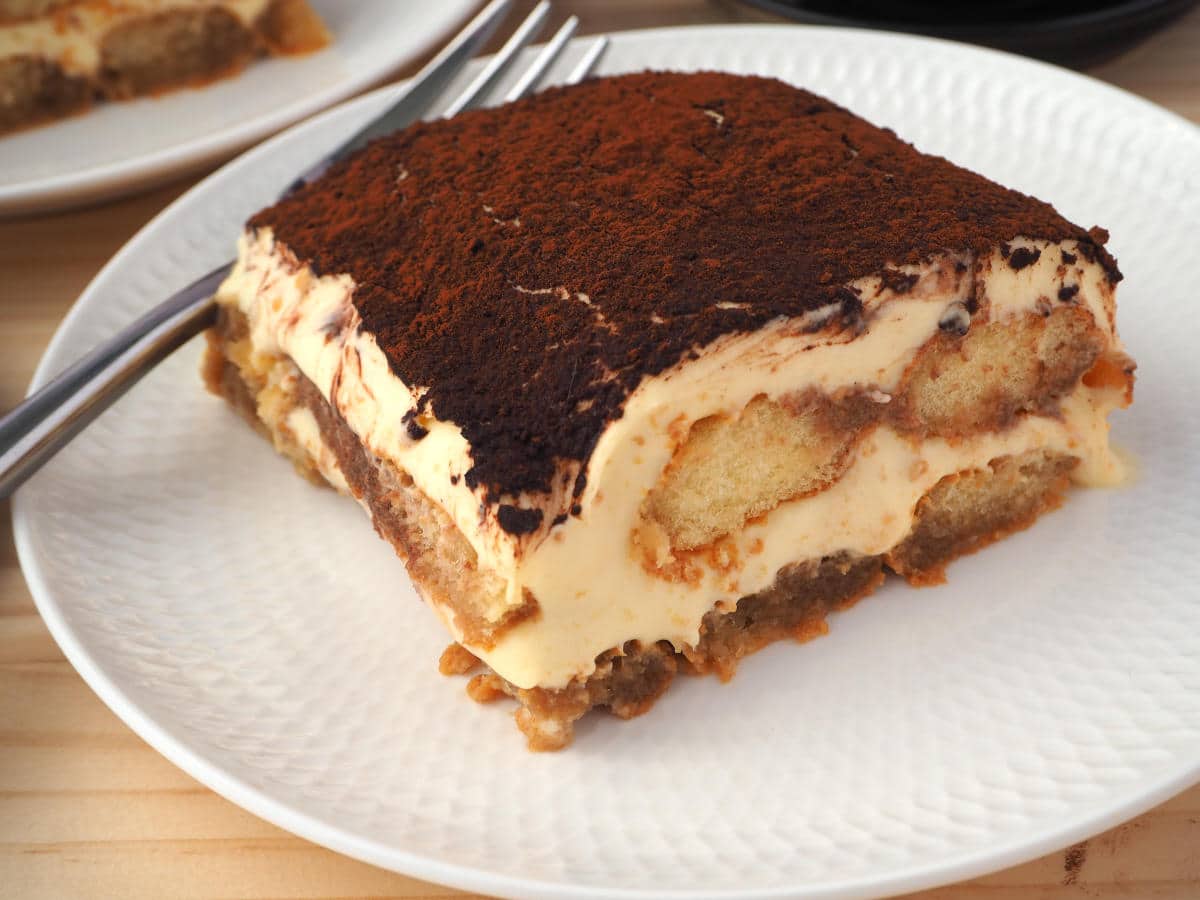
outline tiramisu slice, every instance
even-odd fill
[[[325,46],[330,36],[305,0],[0,0],[0,133],[81,111],[100,98],[122,99],[210,81],[236,73],[257,55],[305,53]]]
[[[417,126],[380,141],[248,222],[235,269],[220,291],[221,323],[210,335],[207,382],[251,418],[303,472],[359,499],[457,643],[442,656],[443,672],[485,667],[469,684],[472,697],[515,696],[518,722],[535,750],[569,743],[573,721],[598,706],[625,718],[645,711],[680,670],[731,676],[741,657],[779,638],[821,634],[826,614],[870,592],[890,569],[917,584],[941,580],[946,562],[1028,524],[1058,502],[1068,483],[1107,484],[1120,476],[1107,444],[1107,413],[1130,402],[1133,365],[1114,332],[1114,286],[1121,277],[1099,230],[1082,231],[1045,204],[931,156],[821,98],[773,80],[712,74],[636,74],[547,91],[520,103]]]

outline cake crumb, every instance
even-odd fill
[[[485,673],[474,676],[467,685],[466,691],[469,697],[479,703],[490,703],[507,695],[502,687],[501,679],[497,675],[490,673]]]
[[[481,665],[480,660],[466,648],[457,643],[452,643],[442,652],[438,666],[440,673],[447,676],[464,675],[472,671]]]

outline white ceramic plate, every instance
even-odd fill
[[[857,31],[738,27],[617,34],[604,70],[715,68],[775,75],[825,93],[930,150],[1048,199],[1077,222],[1106,224],[1127,279],[1120,289],[1124,338],[1141,363],[1136,406],[1116,417],[1115,438],[1138,460],[1139,476],[1123,490],[1081,492],[1030,530],[951,567],[949,585],[917,591],[895,583],[833,621],[831,635],[804,646],[777,645],[748,660],[732,683],[682,678],[648,716],[629,723],[593,716],[566,753],[530,755],[503,706],[478,707],[434,663],[447,638],[353,503],[310,486],[197,381],[198,346],[174,356],[19,493],[15,508],[19,554],[42,613],[69,658],[104,700],[151,744],[204,783],[268,820],[339,851],[423,878],[507,896],[859,897],[959,880],[1048,852],[1140,812],[1200,778],[1200,425],[1193,413],[1200,327],[1193,313],[1195,235],[1200,232],[1200,139],[1194,127],[1138,99],[1066,71],[964,46]],[[131,316],[231,254],[240,222],[340,133],[381,105],[373,95],[298,127],[216,173],[150,224],[102,271],[63,325],[38,372],[39,381]]]
[[[144,188],[221,159],[306,116],[364,90],[435,46],[478,5],[477,0],[441,0],[437,3],[382,0],[311,0],[335,37],[330,47],[309,56],[259,60],[235,78],[219,81],[200,89],[187,89],[129,102],[100,104],[89,113],[0,138],[0,214],[20,214],[82,204]]]

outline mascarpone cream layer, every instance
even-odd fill
[[[102,43],[109,30],[123,22],[172,9],[218,7],[223,8],[249,27],[253,25],[268,7],[270,0],[89,0],[52,13],[44,18],[0,27],[0,59],[21,56],[35,56],[55,61],[67,74],[90,77],[100,68]]]
[[[217,295],[221,302],[237,306],[250,321],[252,344],[268,366],[274,356],[288,355],[339,412],[370,452],[406,470],[424,493],[448,514],[477,552],[480,566],[506,581],[507,593],[496,601],[495,618],[523,602],[526,589],[536,598],[541,613],[504,633],[493,648],[469,647],[500,675],[519,687],[558,687],[593,671],[595,656],[630,639],[695,645],[704,614],[771,585],[784,565],[837,552],[876,554],[892,549],[910,531],[916,502],[943,477],[1003,455],[1043,448],[1081,457],[1076,479],[1091,484],[1119,481],[1120,466],[1108,451],[1106,415],[1121,402],[1118,394],[1081,388],[1063,403],[1060,418],[1025,417],[1013,428],[952,443],[937,439],[915,442],[882,425],[861,441],[850,468],[834,486],[812,497],[783,504],[726,539],[721,557],[695,558],[703,575],[685,585],[646,570],[632,545],[643,499],[654,488],[687,427],[706,416],[737,413],[756,395],[773,397],[805,390],[871,389],[878,402],[888,402],[906,367],[947,316],[961,316],[976,276],[974,323],[1000,320],[1044,307],[1064,284],[1080,286],[1071,302],[1089,309],[1116,349],[1113,291],[1101,268],[1076,253],[1076,263],[1063,264],[1058,245],[1022,240],[1010,244],[1042,251],[1037,261],[1017,272],[997,253],[972,265],[949,255],[901,271],[919,276],[912,289],[899,296],[874,277],[854,282],[864,305],[865,331],[855,334],[838,331],[836,308],[769,323],[754,333],[725,336],[699,357],[646,380],[628,397],[622,418],[608,425],[589,460],[581,515],[519,539],[505,532],[460,476],[472,466],[469,444],[455,424],[421,417],[427,436],[411,440],[401,418],[416,406],[422,386],[408,386],[395,376],[372,335],[359,332],[360,320],[350,300],[355,285],[348,275],[316,277],[274,240],[269,228],[242,236],[237,265]],[[452,633],[461,640],[452,611],[435,606]],[[562,498],[521,497],[522,505],[557,503]],[[308,444],[320,438],[296,421]],[[560,510],[546,508],[546,524]]]

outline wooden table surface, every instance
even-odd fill
[[[445,897],[465,895],[356,862],[292,836],[260,820],[204,788],[153,751],[106,708],[66,662],[38,616],[16,560],[8,504],[0,508],[0,898],[137,897],[256,898]],[[80,211],[0,222],[0,403],[2,410],[20,400],[41,352],[65,312],[103,263],[155,213],[198,179],[194,177],[151,192]],[[917,895],[924,900],[1009,900],[1013,898],[1200,898],[1200,789],[1199,785],[1116,829],[1032,862],[978,880]],[[1195,120],[1200,122],[1200,9],[1093,74]],[[579,13],[583,33],[665,25],[774,20],[732,3],[709,0],[557,0],[556,17]]]

